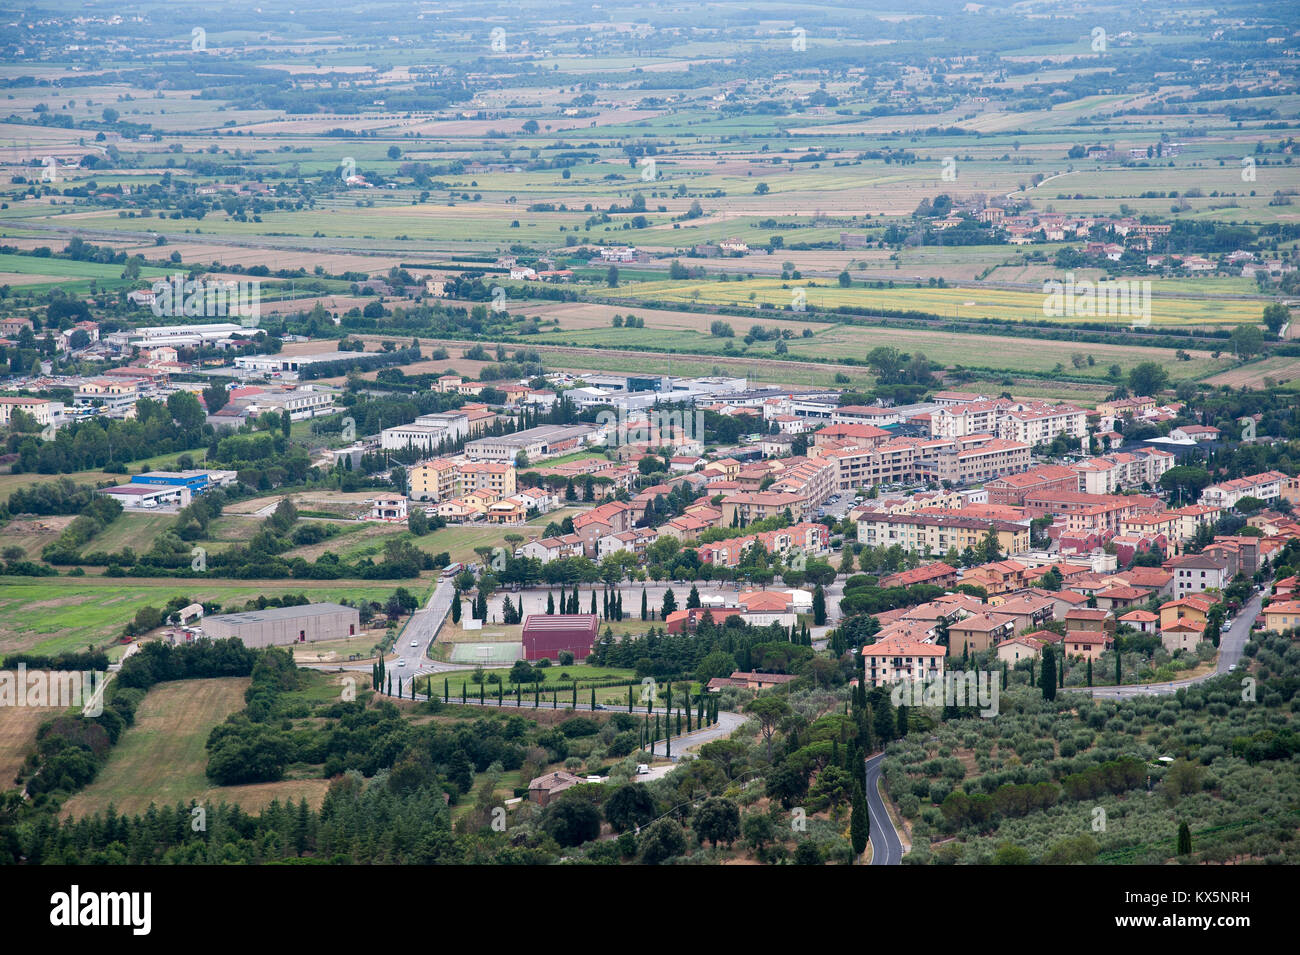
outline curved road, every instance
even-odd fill
[[[1244,646],[1249,638],[1252,624],[1261,609],[1263,593],[1259,591],[1251,598],[1234,619],[1233,623],[1221,636],[1218,660],[1215,670],[1195,677],[1155,684],[1126,685],[1117,687],[1064,687],[1062,691],[1091,692],[1092,698],[1118,700],[1147,695],[1170,695],[1182,689],[1226,673],[1240,661]]]
[[[885,753],[881,753],[866,760],[865,765],[865,796],[868,806],[870,822],[870,842],[873,852],[871,865],[900,865],[903,853],[901,840],[893,825],[879,790],[880,775]]]

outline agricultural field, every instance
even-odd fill
[[[114,645],[123,628],[143,606],[162,606],[174,595],[187,595],[196,601],[218,601],[224,606],[240,604],[260,596],[306,593],[315,601],[336,601],[343,597],[384,601],[401,582],[355,584],[344,581],[287,580],[283,581],[240,581],[220,579],[183,579],[158,581],[136,578],[85,577],[75,578],[26,578],[0,577],[0,653],[27,651],[50,653],[77,651],[90,646],[110,650],[111,657],[120,654],[121,645]]]
[[[126,730],[94,783],[65,802],[62,811],[71,818],[104,812],[111,804],[120,813],[136,814],[152,805],[165,806],[194,801],[214,805],[224,801],[254,812],[276,799],[282,802],[304,799],[318,807],[329,781],[317,778],[292,778],[279,782],[223,787],[213,786],[205,774],[208,755],[205,746],[211,729],[244,707],[244,693],[250,682],[245,678],[220,678],[162,683],[151,688],[137,712],[135,725]]]

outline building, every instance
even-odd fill
[[[530,462],[576,450],[588,442],[595,433],[595,429],[587,425],[547,425],[505,435],[481,438],[468,442],[465,447],[465,455],[473,460],[490,460],[514,462],[521,453]]]
[[[587,780],[566,771],[556,771],[534,779],[530,781],[528,789],[528,799],[540,807],[545,807],[563,792],[574,786],[584,784]]]
[[[1071,468],[1058,465],[1046,465],[1018,473],[1005,475],[986,482],[985,487],[989,495],[989,503],[1003,505],[1022,506],[1029,494],[1037,492],[1077,491],[1079,482],[1077,473]]]
[[[1013,666],[1021,660],[1026,659],[1038,659],[1045,642],[1030,635],[1007,638],[997,645],[997,656],[1000,662]]]
[[[1266,629],[1279,632],[1300,628],[1300,601],[1294,600],[1288,600],[1280,602],[1271,603],[1262,610]]]
[[[1167,567],[1174,576],[1174,592],[1177,599],[1208,590],[1220,591],[1230,582],[1232,575],[1227,559],[1211,557],[1203,553],[1178,557],[1165,563]]]
[[[879,687],[893,684],[902,680],[931,682],[943,678],[945,648],[931,643],[927,643],[903,633],[895,633],[862,648],[865,678],[871,685]]]
[[[37,425],[43,427],[52,423],[53,417],[54,402],[46,399],[26,397],[0,397],[0,426],[8,426],[11,422],[14,411],[21,411],[33,417]]]
[[[1013,616],[994,612],[986,612],[949,623],[948,649],[949,655],[955,655],[959,652],[982,652],[995,647],[1003,641],[1015,635],[1017,618]]]
[[[867,512],[857,515],[858,541],[873,547],[899,545],[905,550],[921,553],[946,554],[951,547],[960,552],[968,547],[978,548],[991,531],[996,538],[1001,552],[1013,555],[1030,550],[1030,531],[1028,526],[1004,521],[992,521],[954,515],[928,514],[886,514],[879,512]]]
[[[236,638],[249,647],[256,648],[305,642],[340,639],[355,635],[361,629],[358,609],[333,603],[314,603],[300,606],[266,609],[206,617],[203,622],[204,635],[213,639]]]
[[[598,618],[596,614],[530,614],[525,619],[522,635],[525,659],[531,661],[543,659],[558,660],[560,652],[569,651],[578,662],[589,656],[597,636]]]
[[[1206,487],[1202,492],[1199,503],[1227,509],[1233,507],[1244,497],[1251,497],[1267,502],[1274,500],[1281,496],[1283,487],[1289,480],[1285,474],[1277,471],[1269,471]]]

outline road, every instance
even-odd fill
[[[1239,662],[1245,644],[1249,638],[1252,623],[1261,610],[1263,594],[1258,592],[1247,603],[1235,618],[1232,626],[1221,634],[1219,653],[1216,669],[1196,677],[1155,684],[1140,684],[1117,687],[1065,688],[1067,690],[1079,692],[1091,692],[1092,698],[1119,700],[1148,695],[1168,695],[1225,673]]]
[[[865,765],[865,796],[868,806],[870,822],[870,841],[873,851],[871,865],[900,865],[903,853],[901,840],[894,827],[879,791],[880,774],[885,753],[881,753],[866,760]]]

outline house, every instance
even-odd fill
[[[569,772],[561,771],[556,771],[534,779],[530,781],[528,789],[528,799],[540,807],[545,807],[562,793],[573,786],[584,784],[586,780]]]
[[[1044,642],[1032,636],[1023,635],[1008,638],[997,645],[997,656],[1000,661],[1011,666],[1023,659],[1039,659]]]
[[[981,652],[995,647],[1002,641],[1015,635],[1017,618],[1009,615],[992,612],[985,612],[949,624],[948,633],[948,651],[950,655],[956,655],[958,651]]]
[[[407,498],[399,496],[385,496],[372,500],[368,520],[398,523],[407,521]]]
[[[1159,616],[1146,610],[1132,610],[1117,619],[1120,624],[1125,624],[1142,633],[1155,633],[1159,628]]]
[[[1189,596],[1165,603],[1159,607],[1160,619],[1160,627],[1162,631],[1176,625],[1180,620],[1189,619],[1203,624],[1208,622],[1208,614],[1214,603],[1208,599],[1203,597]]]
[[[1064,652],[1070,657],[1096,661],[1101,655],[1103,651],[1111,645],[1112,639],[1109,634],[1089,631],[1067,631],[1063,643]]]
[[[1170,654],[1183,650],[1194,652],[1197,645],[1204,640],[1204,631],[1207,623],[1187,618],[1182,618],[1168,628],[1162,628],[1160,636],[1162,644]]]
[[[1104,610],[1083,607],[1067,610],[1064,619],[1066,624],[1067,632],[1083,632],[1100,633],[1105,630],[1105,622],[1109,614]]]
[[[1178,557],[1166,562],[1165,566],[1174,576],[1174,591],[1177,598],[1209,590],[1222,590],[1232,578],[1227,559],[1213,557],[1203,554],[1195,554]]]
[[[1300,601],[1294,600],[1288,600],[1272,603],[1263,609],[1266,629],[1279,632],[1300,628]]]

